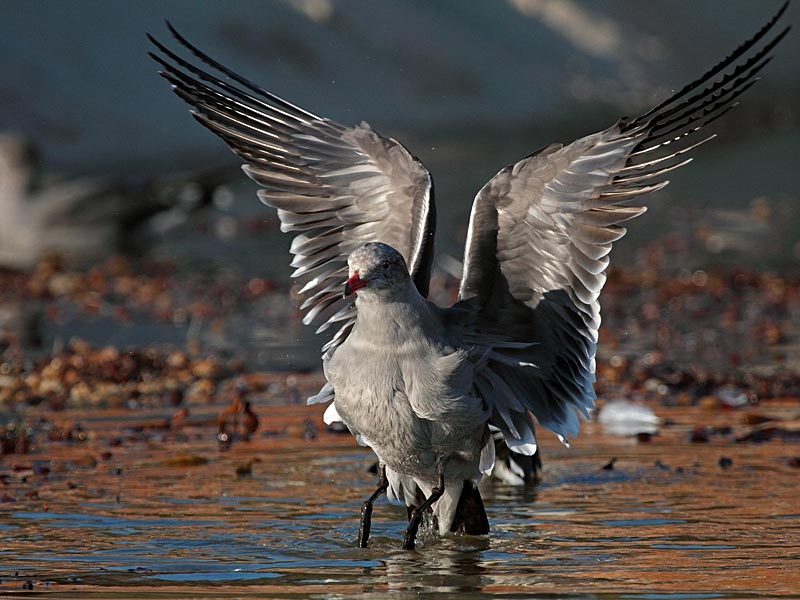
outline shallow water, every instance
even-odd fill
[[[493,530],[489,538],[438,538],[427,532],[415,553],[400,550],[405,510],[382,503],[377,505],[370,548],[354,548],[359,504],[373,486],[371,454],[355,446],[349,436],[320,432],[316,439],[303,439],[307,418],[318,424],[319,407],[261,407],[267,430],[250,442],[237,442],[227,453],[218,451],[211,426],[191,423],[180,432],[146,431],[121,426],[159,415],[103,411],[68,415],[91,433],[86,443],[55,442],[29,455],[3,457],[5,502],[0,507],[0,595],[54,592],[61,597],[256,597],[334,598],[421,597],[446,591],[455,597],[668,598],[800,597],[800,472],[789,460],[800,454],[798,442],[737,443],[733,440],[745,430],[741,412],[703,413],[698,408],[657,410],[672,423],[648,443],[604,435],[595,424],[589,424],[570,450],[542,434],[546,465],[543,482],[530,489],[488,484],[482,491]],[[696,424],[733,426],[733,433],[704,444],[688,444],[688,431]],[[768,414],[794,418],[797,404],[772,404]],[[253,459],[251,475],[237,476],[236,469]],[[216,414],[214,406],[195,410],[195,416]],[[719,466],[721,456],[733,460],[729,468]],[[601,468],[616,457],[612,470]]]

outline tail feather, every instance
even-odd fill
[[[494,438],[495,448],[495,463],[491,474],[495,478],[507,484],[520,486],[538,483],[542,465],[539,449],[531,456],[521,454],[510,449],[506,444],[501,435]]]

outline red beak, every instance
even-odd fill
[[[347,281],[345,285],[344,292],[344,297],[346,298],[358,290],[366,286],[366,281],[360,279],[358,272],[355,272]]]

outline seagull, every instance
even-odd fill
[[[154,49],[150,53],[176,94],[191,106],[193,117],[223,140],[244,162],[243,171],[260,185],[259,200],[277,209],[283,232],[296,232],[291,245],[293,276],[302,282],[304,321],[334,332],[321,351],[326,384],[308,403],[329,403],[324,422],[342,421],[360,443],[373,449],[379,461],[379,483],[363,505],[357,545],[367,547],[374,503],[383,493],[410,512],[402,547],[414,550],[419,526],[427,514],[440,534],[488,535],[489,524],[477,484],[495,463],[494,438],[499,435],[513,454],[531,457],[537,449],[533,418],[567,444],[594,403],[595,356],[600,322],[599,298],[613,243],[626,234],[622,224],[647,210],[630,202],[669,184],[664,175],[691,162],[687,154],[715,136],[698,132],[731,109],[741,93],[751,86],[790,27],[773,32],[786,7],[785,3],[773,18],[722,62],[638,118],[622,118],[609,127],[566,145],[552,144],[499,171],[478,193],[472,205],[458,299],[452,307],[440,307],[427,300],[436,221],[431,174],[400,142],[380,135],[365,122],[350,127],[316,115],[243,78],[191,44],[167,22],[171,34],[191,57],[184,58],[148,34]]]
[[[182,222],[190,212],[211,203],[213,192],[229,179],[227,170],[174,174],[148,181],[127,183],[109,177],[89,176],[62,178],[44,177],[37,150],[31,141],[19,132],[2,132],[0,139],[0,269],[29,270],[49,251],[80,258],[102,256],[116,250],[131,249],[142,232],[140,225],[147,224],[150,230],[159,232]]]

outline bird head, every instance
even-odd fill
[[[396,250],[387,244],[376,242],[368,242],[355,249],[348,257],[348,278],[343,295],[347,297],[361,289],[372,290],[385,293],[404,289],[410,280],[410,276],[403,256]]]

